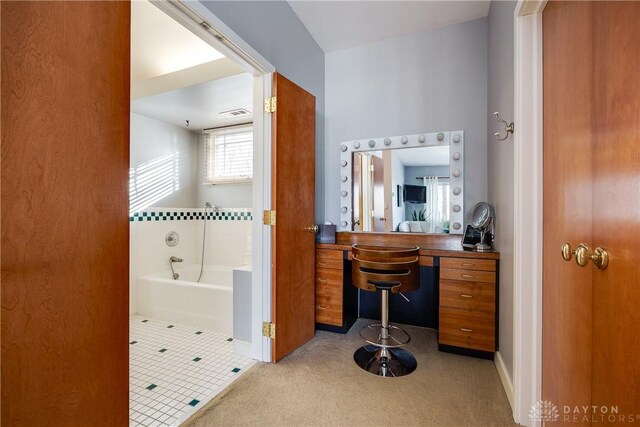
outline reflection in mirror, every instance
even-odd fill
[[[393,231],[427,233],[448,233],[451,207],[449,180],[449,145],[407,148],[354,152],[352,160],[353,170],[352,190],[353,200],[353,231]]]

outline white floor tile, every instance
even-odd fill
[[[183,420],[222,390],[222,386],[239,376],[254,363],[252,359],[233,353],[233,344],[225,334],[213,331],[184,326],[176,323],[155,320],[133,315],[130,320],[130,426],[165,426],[176,425]],[[233,373],[234,367],[241,370]]]

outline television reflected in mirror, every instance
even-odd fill
[[[352,160],[353,231],[432,233],[449,233],[451,205],[450,172],[450,150],[448,145],[411,148],[401,148],[354,152]]]

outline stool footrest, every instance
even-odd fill
[[[410,337],[408,333],[402,329],[392,325],[389,325],[388,332],[389,337],[385,339],[382,338],[382,324],[371,324],[363,327],[360,331],[360,335],[368,344],[381,348],[396,348],[404,346],[410,342]]]

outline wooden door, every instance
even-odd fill
[[[589,405],[591,401],[592,283],[592,268],[579,268],[574,261],[565,262],[560,253],[561,244],[568,242],[575,248],[579,242],[591,242],[592,218],[592,191],[593,173],[592,169],[593,69],[593,50],[575,46],[591,46],[593,42],[593,3],[553,1],[548,3],[543,12],[543,120],[544,126],[543,165],[543,235],[542,398],[558,405]]]
[[[307,229],[315,223],[315,97],[276,72],[273,83],[273,92],[277,100],[277,107],[272,119],[272,154],[273,158],[272,205],[276,212],[276,224],[272,231],[272,321],[276,326],[276,335],[272,347],[272,360],[278,361],[309,340],[314,336],[315,324],[315,234]]]
[[[46,2],[1,1],[2,98],[1,115],[1,176],[2,304],[1,323],[1,425],[6,426],[124,426],[128,424],[128,298],[129,226],[128,219],[130,3],[126,2]]]
[[[640,246],[640,2],[594,2],[594,93],[596,109],[594,116],[594,145],[593,170],[594,174],[593,233],[590,247],[602,246],[609,252],[611,259],[607,270],[596,270],[591,262],[585,268],[593,270],[593,379],[592,404],[601,407],[617,406],[620,415],[640,415],[640,365],[637,360],[640,346]],[[623,424],[618,417],[613,424]],[[598,421],[603,414],[596,412]]]
[[[543,16],[544,52],[544,182],[543,386],[543,398],[563,408],[569,405],[571,414],[567,416],[562,412],[559,422],[568,425],[607,424],[622,425],[640,412],[640,366],[636,360],[640,342],[640,258],[637,247],[640,236],[640,59],[638,48],[640,43],[640,2],[565,2],[547,3]],[[597,269],[591,260],[583,267],[562,261],[559,254],[559,245],[565,241],[574,244],[585,243],[591,253],[597,246],[608,250],[610,261],[606,269]],[[572,412],[577,405],[578,415]]]
[[[372,223],[372,231],[381,232],[385,231],[385,200],[384,177],[384,164],[383,159],[374,155],[371,155],[371,164],[373,171],[371,172],[373,212]]]

